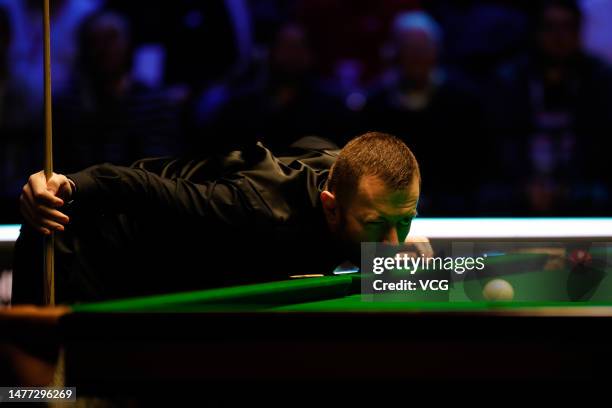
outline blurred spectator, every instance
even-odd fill
[[[304,25],[311,35],[313,48],[320,59],[320,72],[326,77],[344,81],[343,76],[354,78],[361,84],[367,84],[379,74],[383,65],[381,53],[381,44],[388,38],[388,28],[395,15],[399,12],[418,8],[421,2],[417,0],[388,0],[382,1],[360,0],[302,0],[297,2],[296,8],[299,21]]]
[[[598,55],[606,59],[607,63],[612,63],[612,27],[609,22],[612,21],[612,2],[609,0],[581,0],[580,4],[584,14],[584,22],[583,37],[585,49]]]
[[[299,24],[286,23],[278,32],[268,57],[268,69],[254,85],[234,91],[225,89],[225,97],[217,98],[221,103],[216,112],[211,113],[212,108],[206,104],[200,104],[200,118],[204,123],[206,129],[203,133],[202,148],[210,148],[215,144],[250,143],[258,139],[273,149],[286,147],[301,136],[315,134],[333,139],[341,143],[343,137],[347,137],[342,127],[345,123],[343,117],[344,111],[339,99],[328,92],[314,76],[314,56],[305,32]],[[204,96],[205,101],[210,101],[211,93]],[[223,104],[222,100],[228,98],[228,102]]]
[[[43,36],[42,13],[43,2],[39,0],[0,0],[0,6],[5,6],[12,22],[13,45],[10,56],[10,68],[15,72],[19,72],[28,83],[28,101],[34,110],[42,110],[43,96]],[[103,0],[54,0],[50,2],[51,8],[51,59],[54,91],[60,91],[66,84],[76,57],[77,49],[75,38],[78,28],[83,20],[101,7]]]
[[[257,44],[268,44],[273,41],[279,28],[287,22],[295,19],[296,15],[296,0],[246,0],[248,4],[248,8],[252,17],[253,23],[254,39]]]
[[[476,153],[486,149],[483,143],[480,107],[471,86],[451,78],[438,63],[440,45],[443,33],[437,23],[425,12],[400,13],[394,21],[392,35],[395,48],[395,67],[383,78],[383,83],[372,91],[363,114],[365,128],[392,133],[404,139],[419,159],[423,183],[423,197],[420,207],[422,212],[431,215],[441,215],[445,212],[458,214],[471,209],[475,184],[482,177],[487,157],[476,157]]]
[[[119,164],[128,164],[143,156],[176,154],[180,143],[177,107],[171,104],[164,89],[151,89],[131,78],[132,46],[128,21],[116,14],[105,12],[91,16],[85,21],[79,33],[79,60],[68,88],[56,97],[56,144],[57,166],[65,172],[103,161],[109,161]]]
[[[0,6],[0,198],[11,197],[5,202],[0,202],[0,209],[4,215],[17,214],[15,198],[23,185],[23,181],[30,171],[37,155],[32,151],[33,147],[32,138],[35,132],[33,124],[37,112],[33,111],[28,98],[28,87],[24,78],[15,71],[10,63],[10,53],[12,42],[12,32],[8,11]]]
[[[234,72],[245,68],[253,52],[251,18],[246,0],[183,0],[170,2],[165,0],[107,0],[107,9],[114,11],[126,16],[132,24],[134,43],[138,46],[145,44],[161,44],[166,52],[164,77],[167,84],[186,84],[198,91],[212,82],[226,77]]]
[[[33,118],[34,113],[32,108],[28,99],[27,86],[25,79],[19,71],[16,71],[11,63],[11,51],[13,43],[13,39],[11,23],[7,10],[4,8],[0,7],[0,85],[1,89],[0,112],[0,125],[5,131],[9,129],[12,131],[22,128]]]
[[[527,19],[525,14],[518,9],[521,1],[511,0],[498,0],[494,1],[480,0],[438,0],[427,3],[427,9],[444,28],[444,65],[472,78],[482,80],[494,72],[498,64],[517,57],[527,44]]]
[[[516,183],[513,188],[521,200],[512,204],[514,210],[543,215],[592,214],[604,212],[609,196],[608,183],[607,155],[612,125],[612,72],[609,66],[598,58],[584,51],[581,42],[582,13],[574,0],[549,0],[543,2],[535,23],[534,49],[527,57],[502,68],[491,105],[494,109],[491,116],[492,125],[501,142],[496,153],[505,167],[506,175]]]

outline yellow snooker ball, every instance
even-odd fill
[[[511,301],[514,296],[514,290],[511,284],[505,280],[501,279],[493,279],[484,286],[483,293],[484,298],[488,301]]]

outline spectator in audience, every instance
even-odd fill
[[[498,0],[494,1],[474,0],[437,0],[427,4],[429,11],[444,29],[444,63],[446,67],[457,71],[456,75],[464,75],[479,82],[493,75],[499,64],[515,58],[523,51],[528,42],[528,32],[526,10],[521,10],[521,6],[525,7],[525,2],[518,2],[514,0]]]
[[[4,7],[0,7],[0,209],[5,216],[17,215],[16,203],[14,198],[19,192],[22,181],[32,169],[39,167],[39,163],[34,162],[35,158],[40,156],[32,149],[33,143],[32,139],[36,133],[34,127],[38,112],[34,111],[30,102],[27,83],[23,77],[13,69],[10,60],[12,40],[12,31],[8,12]]]
[[[4,8],[0,7],[0,125],[3,130],[14,130],[25,127],[31,119],[34,113],[28,101],[27,85],[25,84],[25,80],[13,67],[10,62],[11,58],[10,54],[13,36],[8,11]]]
[[[56,98],[56,142],[57,166],[65,171],[78,168],[102,161],[108,161],[118,164],[127,164],[144,155],[157,155],[176,154],[180,144],[180,133],[178,117],[178,107],[172,104],[164,89],[152,89],[132,79],[130,73],[132,58],[132,46],[128,22],[118,14],[105,12],[91,16],[85,21],[79,33],[79,59],[68,89]]]
[[[534,49],[527,57],[503,67],[491,98],[492,116],[492,127],[500,139],[499,148],[494,154],[501,158],[507,178],[513,180],[518,202],[505,199],[514,208],[524,212],[546,215],[591,214],[604,211],[609,199],[607,157],[612,124],[612,70],[600,59],[584,51],[581,42],[582,12],[574,0],[548,0],[543,2],[535,22]]]
[[[19,72],[27,82],[28,101],[35,110],[42,110],[43,98],[43,33],[42,16],[43,2],[39,0],[0,0],[0,6],[5,6],[12,22],[13,45],[10,55],[10,65],[13,72]],[[50,4],[51,8],[51,59],[54,91],[58,91],[66,85],[73,64],[76,58],[77,48],[75,39],[78,28],[84,19],[101,8],[104,0],[52,0]]]
[[[604,59],[609,63],[612,63],[612,49],[611,45],[612,35],[612,28],[609,22],[612,21],[612,3],[608,0],[580,0],[581,9],[584,15],[584,20],[582,33],[585,49],[598,55]]]
[[[179,1],[149,0],[144,1],[106,0],[106,8],[126,16],[132,24],[132,32],[135,44],[157,44],[163,47],[165,56],[164,65],[165,82],[170,85],[184,84],[197,91],[208,85],[244,68],[252,54],[252,24],[249,5],[246,0],[183,0]],[[163,26],[172,29],[159,29]]]
[[[388,0],[382,1],[360,0],[296,0],[296,10],[299,20],[310,33],[313,47],[320,59],[319,70],[324,77],[343,82],[355,79],[359,85],[368,85],[382,71],[383,59],[381,53],[381,43],[388,38],[388,28],[395,15],[403,11],[418,9],[422,2],[418,0]]]
[[[470,209],[477,180],[484,172],[477,173],[477,168],[484,170],[486,157],[475,157],[476,152],[485,148],[482,135],[481,110],[471,86],[450,77],[438,63],[442,30],[434,20],[424,11],[400,13],[393,22],[392,35],[395,52],[395,64],[392,70],[383,77],[382,83],[371,92],[363,113],[363,125],[367,128],[396,134],[410,144],[422,160],[422,176],[425,180],[421,208],[423,212],[435,215],[447,211],[457,214]]]
[[[273,150],[285,148],[302,136],[316,134],[342,144],[349,135],[342,131],[344,110],[339,98],[324,89],[316,79],[314,73],[315,58],[304,30],[299,24],[287,23],[280,28],[269,52],[267,72],[250,88],[235,91],[228,102],[219,107],[216,114],[208,114],[201,140],[202,148],[211,148],[213,144],[233,145],[261,141]]]

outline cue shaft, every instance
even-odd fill
[[[43,21],[44,33],[43,37],[44,41],[44,113],[45,128],[44,139],[44,173],[47,180],[53,175],[52,128],[51,70],[50,29],[50,0],[43,0]],[[44,242],[44,303],[50,305],[55,305],[54,256],[54,235],[52,231],[50,235],[45,237]]]

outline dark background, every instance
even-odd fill
[[[149,156],[206,154],[260,141],[279,152],[297,138],[311,133],[326,137],[341,145],[352,137],[369,130],[387,131],[403,138],[415,153],[422,168],[423,195],[418,212],[423,216],[612,216],[609,155],[612,122],[612,33],[612,2],[605,0],[559,1],[397,0],[176,0],[172,1],[52,0],[52,50],[55,163],[57,172],[71,172],[103,161],[126,165],[139,158]],[[17,197],[28,175],[42,168],[42,27],[39,0],[0,0],[0,223],[18,223]]]

